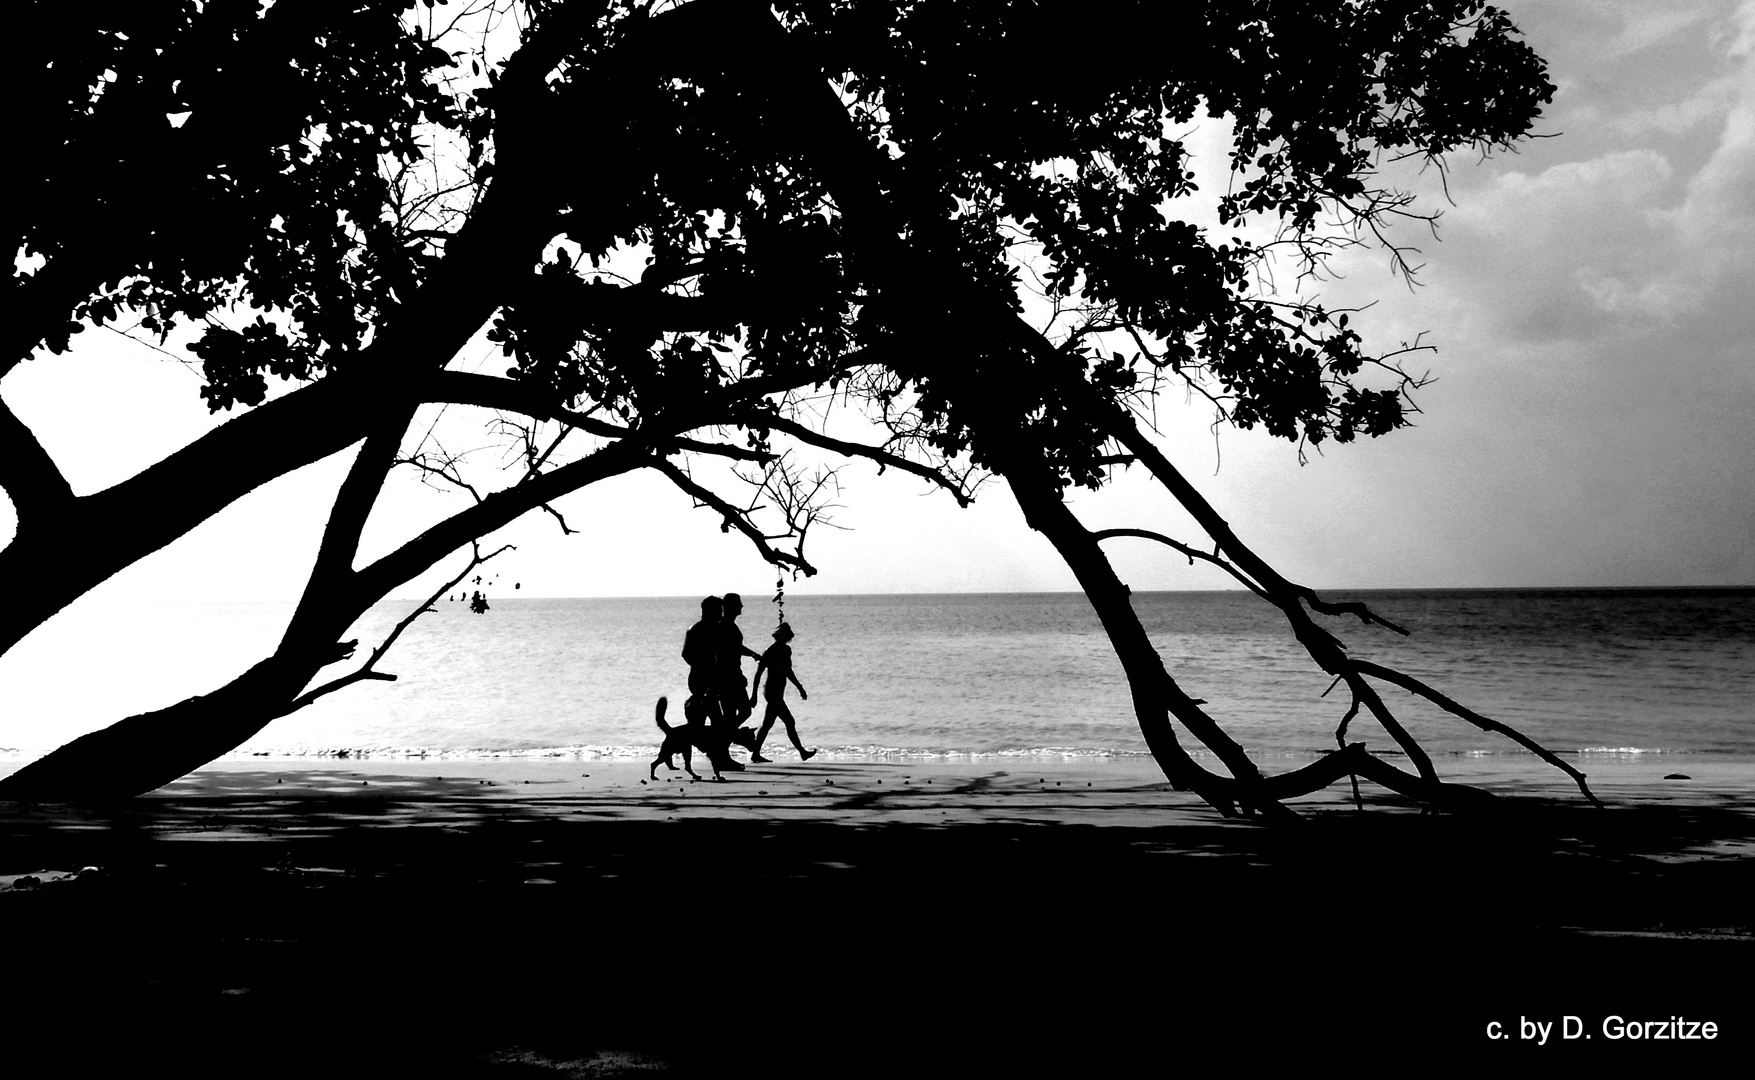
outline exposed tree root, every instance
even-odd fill
[[[1236,536],[1229,526],[1121,409],[1100,401],[1083,385],[1087,400],[1118,443],[1147,468],[1215,542],[1211,553],[1150,530],[1125,528],[1090,531],[1079,525],[1056,494],[1051,501],[1060,514],[1049,512],[1047,492],[1026,492],[1032,482],[1020,469],[1003,470],[1033,527],[1046,534],[1079,577],[1105,626],[1135,690],[1136,710],[1148,743],[1173,782],[1193,763],[1172,736],[1154,735],[1151,729],[1167,724],[1165,709],[1232,768],[1235,788],[1208,776],[1189,786],[1226,814],[1231,802],[1258,809],[1314,790],[1348,774],[1354,779],[1355,805],[1363,806],[1356,784],[1360,776],[1428,805],[1467,810],[1493,804],[1490,793],[1440,780],[1429,755],[1398,719],[1367,677],[1402,687],[1478,727],[1508,737],[1572,777],[1591,804],[1601,807],[1581,772],[1513,727],[1476,713],[1419,680],[1388,667],[1352,657],[1339,638],[1315,622],[1310,610],[1330,615],[1350,615],[1405,635],[1408,631],[1357,602],[1326,602],[1312,590],[1284,578]],[[1349,688],[1352,699],[1335,735],[1342,750],[1315,766],[1265,779],[1247,759],[1238,767],[1241,748],[1164,673],[1156,652],[1131,607],[1128,591],[1097,547],[1102,540],[1126,537],[1147,539],[1167,546],[1188,558],[1214,564],[1285,614],[1294,635],[1317,665]],[[1346,741],[1347,728],[1362,708],[1373,716],[1415,765],[1414,776]],[[1141,708],[1141,684],[1162,686],[1158,695],[1147,694]]]

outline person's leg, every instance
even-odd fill
[[[782,721],[787,735],[799,754],[802,760],[808,760],[815,755],[816,751],[806,749],[800,740],[796,728],[794,719],[788,707],[782,702],[777,702],[771,708],[771,714],[776,709]],[[771,725],[772,717],[766,722]]]
[[[740,681],[736,686],[728,686],[720,693],[721,703],[726,725],[724,731],[726,753],[729,760],[732,735],[751,716],[751,705],[749,697]],[[741,763],[733,763],[736,770],[744,767]]]
[[[777,710],[784,710],[784,705],[773,701],[768,701],[764,717],[757,734],[751,761],[765,763],[770,760],[762,756],[761,749],[775,722]]]
[[[729,751],[731,730],[735,727],[735,722],[729,722],[725,714],[725,704],[713,695],[704,698],[704,718],[706,722],[701,740],[716,771],[741,771],[745,767],[732,758]]]

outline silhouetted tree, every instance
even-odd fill
[[[373,669],[307,689],[355,618],[390,590],[506,522],[600,478],[650,468],[744,533],[770,562],[809,573],[801,545],[826,486],[790,463],[788,447],[869,459],[929,479],[966,504],[981,477],[998,476],[1077,575],[1121,657],[1145,739],[1172,781],[1222,809],[1278,813],[1285,797],[1360,774],[1432,802],[1454,796],[1372,687],[1387,680],[1491,725],[1411,678],[1351,657],[1316,615],[1376,616],[1285,580],[1244,545],[1140,428],[1140,405],[1175,382],[1205,393],[1227,421],[1312,446],[1401,427],[1418,379],[1365,345],[1346,315],[1257,285],[1265,261],[1282,253],[1307,271],[1415,209],[1375,172],[1384,159],[1499,147],[1525,134],[1553,88],[1502,12],[1469,0],[1052,4],[997,0],[854,4],[827,0],[424,4],[282,0],[263,13],[250,2],[31,10],[31,39],[48,42],[22,161],[42,209],[21,225],[13,342],[0,364],[63,350],[80,319],[101,325],[125,311],[161,338],[195,326],[210,407],[243,411],[208,436],[109,490],[77,498],[26,427],[0,410],[0,474],[20,520],[0,567],[43,584],[0,617],[6,647],[74,598],[274,476],[357,444],[298,610],[275,654],[215,693],[90,734],[0,783],[0,796],[122,795],[159,785],[243,741],[270,720]],[[1293,774],[1267,778],[1165,670],[1100,545],[1118,536],[1147,536],[1222,567],[1286,614],[1291,631],[1351,695],[1336,754]],[[1209,534],[1210,551],[1143,529],[1089,531],[1065,505],[1068,487],[1099,487],[1117,465],[1145,467]],[[526,465],[508,487],[483,495],[455,461],[409,435],[417,409],[437,402],[495,409]],[[403,464],[470,493],[470,506],[379,560],[354,569],[360,530],[389,470]],[[1179,130],[1200,115],[1228,119],[1234,133],[1231,186],[1215,203],[1223,226],[1275,223],[1273,240],[1223,239],[1173,213],[1197,189]],[[1363,709],[1383,725],[1417,765],[1410,774],[1345,743],[1344,728]],[[483,331],[510,362],[504,377],[447,370],[458,349]],[[824,435],[823,401],[855,409],[883,433],[873,445]],[[736,500],[690,464],[731,460],[766,497]],[[1036,326],[1020,295],[1025,273],[1037,275],[1056,318]],[[1216,753],[1230,775],[1204,769],[1180,744],[1172,720]],[[1094,58],[1072,57],[1068,37],[1101,43]],[[297,384],[271,399],[268,374]]]

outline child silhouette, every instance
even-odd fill
[[[764,671],[768,680],[763,690],[763,698],[766,703],[765,715],[757,735],[751,761],[764,764],[770,760],[762,756],[761,748],[777,717],[783,722],[787,736],[798,751],[802,760],[808,760],[818,752],[813,749],[807,750],[799,740],[794,719],[784,699],[785,685],[789,681],[798,688],[801,700],[808,700],[808,693],[797,678],[792,665],[790,642],[795,635],[788,623],[782,622],[774,633],[774,642],[761,657],[752,684],[752,697],[757,686],[761,685]]]

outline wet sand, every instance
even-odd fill
[[[1755,1022],[1738,981],[1755,955],[1755,819],[1747,777],[1733,768],[1670,783],[1647,767],[1598,771],[1599,812],[1551,777],[1479,776],[1512,799],[1487,817],[1427,816],[1367,785],[1361,814],[1344,784],[1301,803],[1309,827],[1287,830],[1222,819],[1139,761],[900,762],[783,760],[712,784],[622,761],[248,760],[224,761],[149,796],[110,806],[0,806],[0,911],[10,932],[0,975],[14,1061],[113,1072],[168,1062],[185,1075],[709,1075],[1114,1075],[1194,1066],[1215,1051],[1232,1066],[1391,1068],[1407,1052],[1517,1067],[1629,1054],[1680,1066],[1750,1049]],[[1712,1041],[1609,1039],[1608,1017],[1715,1022]],[[70,1042],[48,1034],[71,1016],[90,1034]],[[1594,1037],[1564,1039],[1565,1016]]]

